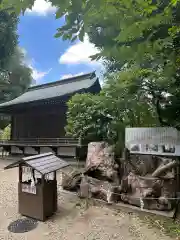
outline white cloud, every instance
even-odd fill
[[[80,76],[84,74],[84,72],[81,72],[77,74],[67,74],[62,76],[61,79],[65,79],[73,77]]]
[[[32,75],[33,79],[37,82],[36,83],[44,77],[49,74],[52,69],[50,69],[47,71],[40,71],[35,68],[31,66],[30,67],[32,70]]]
[[[33,9],[28,9],[26,12],[30,14],[34,14],[42,16],[46,16],[48,13],[52,13],[55,12],[56,8],[57,7],[53,6],[52,5],[49,1],[41,0],[35,0],[34,4],[32,8]]]
[[[23,64],[29,67],[32,71],[32,76],[33,80],[34,80],[32,84],[36,84],[41,80],[47,75],[49,74],[52,69],[51,67],[50,69],[46,71],[42,71],[38,69],[34,66],[36,62],[35,61],[33,58],[29,58],[26,49],[25,49],[21,47],[19,47],[19,51],[23,54],[22,60]]]
[[[91,61],[90,56],[91,56],[98,53],[99,52],[97,48],[93,45],[95,44],[90,43],[88,37],[86,36],[85,35],[84,42],[79,42],[68,48],[66,52],[59,58],[59,63],[62,64],[97,64],[97,62],[95,61]]]

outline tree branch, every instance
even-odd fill
[[[170,170],[175,167],[178,166],[178,162],[175,160],[163,166],[158,167],[152,174],[152,177],[160,177],[161,175],[169,170]]]
[[[158,117],[159,122],[161,125],[162,126],[170,126],[167,122],[163,121],[161,113],[160,101],[160,97],[156,94],[155,95],[154,91],[151,90],[151,95],[152,93],[153,98],[152,102],[156,109],[156,110]]]

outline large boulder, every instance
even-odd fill
[[[92,177],[102,180],[116,182],[118,185],[119,181],[119,176],[118,172],[119,166],[116,164],[114,156],[114,148],[107,143],[105,142],[90,142],[88,146],[88,151],[86,163],[86,174]]]

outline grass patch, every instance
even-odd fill
[[[140,218],[144,221],[150,226],[158,228],[160,231],[166,234],[171,237],[178,239],[180,239],[180,220],[176,219],[178,220],[175,221],[172,219],[159,216],[147,215],[146,216],[140,216]],[[141,218],[143,217],[143,219]]]

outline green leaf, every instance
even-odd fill
[[[53,36],[56,38],[58,38],[62,36],[62,32],[58,32]]]
[[[57,19],[61,18],[64,14],[64,13],[61,8],[58,8],[58,9],[55,14],[56,18]]]

